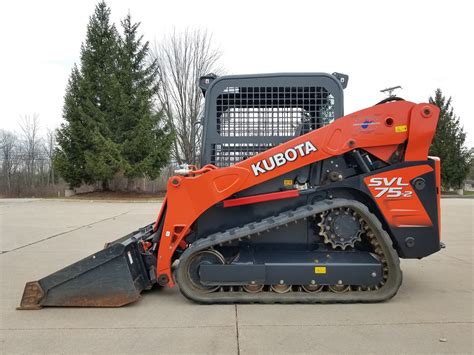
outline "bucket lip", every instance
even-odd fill
[[[39,282],[40,281],[31,281],[26,283],[20,305],[15,309],[20,310],[37,310],[42,308],[40,303],[44,297],[45,293]]]

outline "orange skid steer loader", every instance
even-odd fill
[[[376,302],[388,300],[396,294],[402,281],[399,258],[422,258],[440,250],[440,160],[427,155],[437,125],[439,110],[436,106],[425,103],[418,104],[391,97],[369,108],[343,116],[343,92],[349,77],[342,74],[303,73],[215,77],[210,75],[201,78],[199,84],[205,97],[205,108],[202,121],[201,167],[182,165],[168,181],[166,195],[155,222],[109,244],[102,250],[42,279],[26,284],[19,309],[38,309],[44,306],[116,307],[136,301],[142,292],[156,285],[172,287],[177,283],[184,296],[199,303],[285,303]]]

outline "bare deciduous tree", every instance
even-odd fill
[[[65,182],[59,179],[54,169],[53,163],[56,145],[56,130],[47,128],[45,132],[40,131],[40,124],[39,115],[35,114],[33,115],[26,115],[21,117],[17,131],[9,131],[0,129],[0,196],[22,197],[41,196],[57,196],[66,186]]]
[[[44,155],[47,159],[48,169],[49,172],[47,178],[47,185],[54,185],[55,181],[55,174],[53,161],[54,157],[54,153],[56,146],[56,131],[48,128],[46,133],[45,142],[43,146]]]
[[[155,46],[151,59],[158,62],[159,91],[158,96],[161,107],[175,135],[175,140],[173,148],[173,157],[179,163],[195,163],[194,158],[196,154],[194,150],[201,138],[201,132],[198,128],[195,135],[192,131],[197,128],[197,124],[202,108],[202,95],[197,83],[200,77],[211,72],[219,74],[222,70],[216,65],[221,55],[220,51],[212,46],[212,36],[205,31],[187,29],[181,33],[174,32],[163,41]]]
[[[34,185],[34,180],[36,164],[35,163],[37,158],[39,154],[40,143],[39,130],[39,114],[34,114],[32,115],[24,115],[20,122],[20,128],[22,133],[23,143],[23,152],[25,160],[27,175],[27,180],[31,187],[35,186]]]
[[[12,133],[1,129],[0,134],[0,144],[2,164],[2,172],[6,181],[7,188],[8,194],[11,194],[11,180],[16,168],[18,160],[17,161],[18,140],[16,136]]]

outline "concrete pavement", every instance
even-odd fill
[[[128,203],[40,200],[0,200],[0,347],[0,353],[211,353],[222,354],[293,353],[473,353],[473,273],[474,199],[443,199],[443,239],[448,248],[423,260],[403,260],[404,282],[397,296],[389,302],[377,304],[331,305],[197,305],[185,299],[176,288],[147,292],[139,302],[123,308],[105,309],[46,308],[40,311],[16,311],[25,282],[43,277],[100,249],[106,241],[110,241],[154,220],[159,207],[157,202]]]

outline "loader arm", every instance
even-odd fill
[[[162,224],[157,260],[157,275],[158,283],[172,287],[174,282],[171,270],[171,265],[178,247],[182,249],[186,248],[185,237],[189,234],[196,219],[211,207],[227,199],[236,193],[307,165],[351,151],[364,150],[389,163],[391,155],[396,154],[399,146],[405,144],[404,161],[423,161],[427,159],[428,150],[437,125],[439,110],[436,106],[424,103],[418,104],[405,101],[399,101],[374,106],[345,116],[328,125],[295,138],[242,161],[230,167],[220,168],[211,167],[191,172],[184,176],[173,176],[168,180],[166,200],[155,224],[155,230]]]

